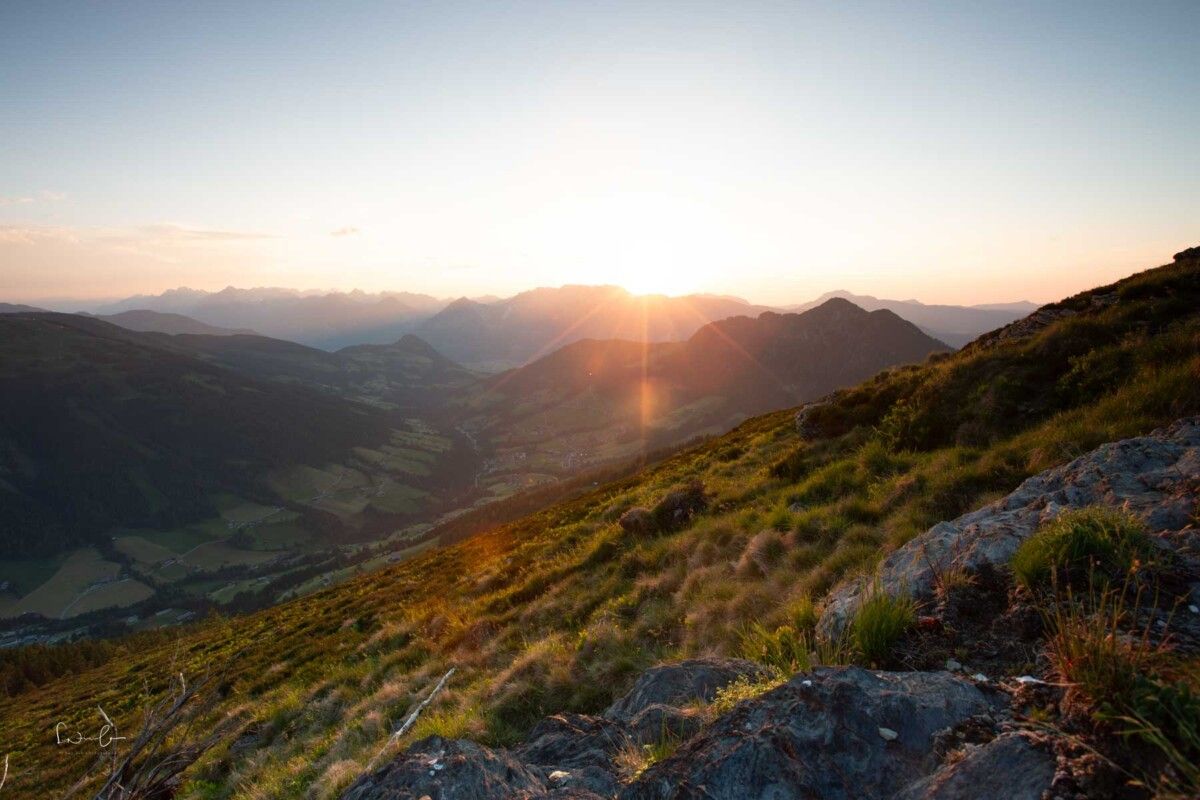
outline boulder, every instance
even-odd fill
[[[960,567],[973,574],[986,567],[1008,564],[1019,545],[1038,528],[1066,510],[1095,505],[1125,508],[1142,518],[1150,531],[1163,533],[1163,541],[1170,541],[1170,533],[1187,527],[1197,509],[1195,486],[1200,477],[1200,417],[1191,417],[1146,436],[1106,444],[1069,463],[1028,479],[1007,497],[952,521],[939,523],[889,555],[878,568],[877,578],[861,579],[837,587],[827,599],[818,629],[832,638],[841,634],[872,582],[892,596],[907,594],[923,599],[933,594],[937,574]]]
[[[1028,738],[1016,733],[1009,733],[998,737],[985,745],[969,748],[964,757],[943,767],[933,774],[916,782],[897,795],[897,800],[975,800],[1004,797],[1008,800],[1039,800],[1050,789],[1056,773],[1056,759],[1053,754],[1032,744]]]
[[[582,790],[605,796],[613,796],[619,787],[615,761],[620,751],[634,748],[634,743],[620,724],[608,719],[569,713],[562,713],[545,718],[535,726],[526,743],[515,749],[511,754],[523,763],[534,766],[545,775],[548,784],[557,788]]]
[[[652,667],[641,674],[632,689],[604,712],[605,718],[628,724],[640,713],[655,704],[680,707],[695,701],[711,702],[718,690],[744,676],[753,679],[766,678],[767,670],[759,664],[741,659],[703,658]]]
[[[906,787],[937,770],[936,733],[1001,709],[1000,698],[948,673],[913,672],[879,673],[855,667],[834,667],[798,675],[789,682],[757,698],[743,702],[663,760],[650,768],[621,793],[621,800],[649,800],[695,798],[710,800],[809,798],[816,800],[889,800]]]
[[[1200,246],[1196,246],[1184,250],[1174,255],[1173,260],[1177,263],[1200,260]]]
[[[656,744],[668,739],[683,741],[689,739],[703,727],[703,720],[700,714],[660,703],[655,703],[643,709],[632,718],[628,724],[630,736],[639,745]]]
[[[361,777],[341,795],[341,800],[409,800],[427,796],[433,800],[524,800],[542,796],[546,788],[541,776],[503,751],[491,749],[466,740],[449,740],[434,735],[417,742],[389,763]]]
[[[704,486],[700,481],[693,481],[685,486],[674,489],[663,496],[651,511],[654,522],[660,531],[672,531],[681,529],[691,522],[693,517],[707,508],[708,500]]]
[[[645,535],[655,531],[654,519],[650,510],[642,507],[635,507],[627,510],[619,517],[618,524],[627,532],[638,535]]]
[[[794,416],[794,422],[795,428],[800,438],[804,440],[811,440],[819,437],[820,431],[811,419],[811,415],[814,410],[826,404],[827,401],[821,401],[807,404],[798,410]]]

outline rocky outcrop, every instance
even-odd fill
[[[666,532],[679,530],[687,526],[695,515],[705,510],[708,505],[708,498],[703,484],[699,481],[692,481],[686,485],[671,490],[659,500],[651,511],[654,522],[659,530]]]
[[[812,415],[815,410],[827,404],[825,400],[806,404],[795,413],[794,418],[794,424],[796,431],[802,440],[811,440],[819,437],[819,429],[813,422]]]
[[[428,796],[433,800],[520,800],[542,796],[547,788],[542,776],[503,751],[495,750],[464,740],[448,740],[435,736],[417,742],[388,764],[362,777],[341,795],[341,800],[408,800]]]
[[[1185,262],[1200,261],[1200,246],[1196,246],[1184,250],[1175,254],[1173,258],[1177,265]]]
[[[897,795],[896,800],[978,800],[982,798],[1005,798],[1009,800],[1040,800],[1045,792],[1051,788],[1056,772],[1056,759],[1054,754],[1033,744],[1027,737],[1017,733],[1006,733],[986,744],[969,748],[961,758],[950,762],[933,774],[910,785]]]
[[[853,582],[837,588],[827,600],[819,625],[824,634],[834,636],[841,634],[869,587],[896,596],[904,594],[922,598],[932,595],[938,575],[952,568],[962,568],[973,574],[984,567],[1006,565],[1022,541],[1043,524],[1068,509],[1097,505],[1125,508],[1143,519],[1150,531],[1158,533],[1160,541],[1169,542],[1174,534],[1189,525],[1197,511],[1197,489],[1200,485],[1200,416],[1181,420],[1150,435],[1106,444],[1067,464],[1032,477],[1005,498],[952,521],[937,524],[885,558],[874,579]]]
[[[699,731],[703,725],[703,719],[701,715],[691,710],[659,703],[655,703],[645,708],[634,716],[628,723],[629,734],[638,745],[645,745],[658,743],[668,739],[683,741],[689,739]]]
[[[718,690],[741,677],[764,678],[766,670],[753,662],[736,659],[705,658],[661,665],[642,674],[629,693],[617,701],[601,717],[567,713],[546,717],[530,733],[525,743],[511,750],[492,749],[469,741],[431,737],[417,742],[390,763],[360,778],[342,796],[342,800],[396,800],[428,796],[433,800],[458,800],[462,798],[521,798],[590,800],[614,797],[621,790],[618,754],[660,740],[665,733],[683,740],[700,730],[700,717],[683,707],[696,701],[711,702]]]
[[[707,508],[708,500],[703,484],[697,480],[686,485],[674,488],[666,494],[650,509],[639,507],[630,508],[620,516],[618,523],[626,532],[638,535],[675,531],[687,526],[694,516],[702,512]]]
[[[968,679],[962,665],[951,658],[943,662],[964,675],[941,671],[882,672],[853,667],[823,667],[804,673],[710,721],[703,707],[733,681],[768,678],[766,668],[745,660],[705,658],[652,667],[600,716],[557,714],[538,723],[524,744],[510,750],[492,749],[467,741],[431,737],[416,743],[390,763],[356,781],[343,795],[343,800],[496,798],[661,800],[805,797],[817,800],[978,800],[995,797],[1034,800],[1044,797],[1124,796],[1096,786],[1122,783],[1096,751],[1065,738],[1030,732],[1019,716],[1025,706],[1048,707],[1059,700],[1029,700],[1035,691],[1061,696],[1058,685],[1025,675],[998,683],[980,674]],[[931,595],[943,571],[958,567],[978,576],[967,599],[983,614],[998,614],[1011,598],[1005,589],[986,602],[995,580],[1025,537],[1065,510],[1095,505],[1124,508],[1143,519],[1157,542],[1174,552],[1173,563],[1186,565],[1182,591],[1200,597],[1196,562],[1200,560],[1200,533],[1195,525],[1200,494],[1200,419],[1184,419],[1151,435],[1104,445],[1070,463],[1032,477],[1004,499],[955,520],[936,525],[886,558],[872,584],[891,594]],[[829,635],[841,633],[867,589],[863,581],[836,588],[826,604],[819,626]],[[617,765],[668,736],[682,742],[675,752],[633,779]],[[924,645],[937,647],[949,629],[973,630],[961,613],[954,626],[922,634]],[[1023,606],[1006,610],[1002,625],[1011,635],[1035,639],[1018,631]],[[1171,640],[1177,648],[1200,637],[1176,623]],[[989,647],[977,647],[971,654],[986,657]],[[702,489],[679,497],[703,497]]]
[[[512,752],[523,763],[535,766],[545,777],[547,783],[555,788],[587,791],[602,796],[612,796],[619,788],[619,777],[615,766],[617,755],[624,750],[633,748],[634,744],[623,726],[618,723],[603,718],[574,714],[559,714],[546,718],[533,729],[528,742]]]
[[[1018,785],[1040,785],[1045,773],[1043,754],[1023,742],[998,739],[943,767],[943,741],[955,727],[971,725],[992,728],[1008,697],[945,672],[875,672],[855,667],[819,668],[749,701],[706,727],[701,728],[672,755],[626,785],[620,784],[619,754],[635,749],[626,722],[694,700],[712,698],[719,687],[741,676],[761,676],[761,668],[749,663],[711,659],[664,666],[649,671],[631,693],[612,707],[609,718],[564,714],[550,716],[535,727],[526,743],[508,752],[465,741],[431,737],[417,742],[390,763],[359,779],[342,796],[342,800],[396,800],[429,796],[430,800],[513,798],[517,800],[621,798],[625,800],[660,798],[829,798],[892,798],[902,791],[912,800],[959,798],[954,789],[990,770],[1017,765],[1029,774]]]
[[[742,659],[707,658],[690,660],[653,667],[642,674],[629,692],[606,710],[604,716],[609,719],[629,723],[644,711],[655,705],[679,708],[695,701],[709,702],[714,699],[719,690],[742,677],[753,679],[765,677],[767,672],[761,665]]]
[[[621,800],[784,798],[802,797],[817,800],[884,800],[933,773],[938,765],[936,734],[979,716],[997,713],[1006,701],[948,673],[909,672],[879,673],[853,667],[835,667],[795,676],[791,681],[755,699],[743,702],[622,791]]]

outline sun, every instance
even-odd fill
[[[673,296],[691,293],[693,287],[690,282],[683,280],[683,276],[674,270],[646,268],[638,270],[630,270],[619,280],[617,284],[636,295],[643,295],[660,294]]]

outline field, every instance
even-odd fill
[[[118,564],[104,560],[94,548],[84,548],[68,554],[54,573],[29,593],[17,600],[7,602],[3,608],[4,616],[13,616],[33,612],[51,618],[69,617],[100,608],[128,606],[149,596],[153,592],[142,583],[132,580],[117,580],[121,569]]]
[[[154,593],[153,589],[141,582],[130,578],[124,578],[113,582],[104,584],[92,590],[85,590],[63,612],[63,617],[71,617],[91,611],[114,607],[126,607],[151,597]]]
[[[9,590],[18,596],[26,595],[51,578],[59,569],[68,556],[64,553],[52,557],[29,559],[0,559],[0,581],[9,583]]]

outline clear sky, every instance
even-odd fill
[[[280,286],[416,290],[442,295],[508,294],[538,285],[615,282],[637,290],[723,292],[781,305],[834,288],[932,302],[1046,301],[1169,259],[1174,250],[1200,243],[1200,2],[807,3],[697,2],[461,3],[71,2],[0,0],[0,300],[119,296],[174,287]]]

